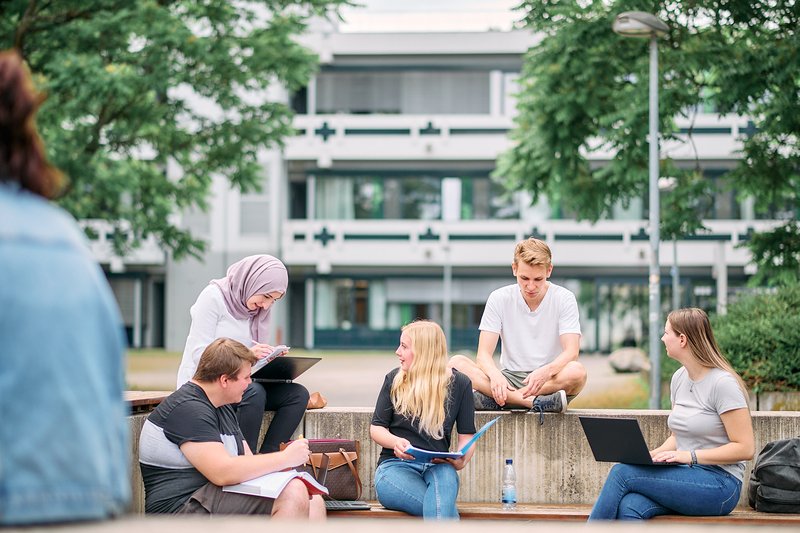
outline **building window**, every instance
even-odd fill
[[[442,176],[418,175],[387,176],[377,173],[373,175],[356,175],[319,176],[315,177],[314,218],[322,220],[441,220],[443,211]],[[520,214],[518,196],[507,194],[500,184],[493,182],[487,176],[459,177],[461,181],[460,218],[464,220],[517,219]],[[294,192],[305,192],[295,187]],[[293,200],[292,204],[305,204]]]
[[[490,110],[490,71],[430,71],[424,70],[390,71],[370,70],[366,71],[322,71],[317,78],[317,114],[345,113],[350,114],[488,114]]]

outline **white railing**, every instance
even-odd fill
[[[114,249],[112,237],[113,227],[107,220],[92,219],[79,221],[81,228],[87,228],[96,236],[89,238],[90,249],[96,261],[102,265],[108,265],[112,272],[125,271],[126,266],[162,265],[166,265],[166,254],[152,235],[141,242],[140,246],[131,250],[122,256],[118,255]],[[128,240],[132,242],[132,236],[127,236]]]
[[[287,140],[285,156],[289,159],[315,159],[322,168],[329,166],[334,159],[372,160],[391,159],[425,159],[494,160],[497,155],[511,146],[507,133],[514,126],[511,117],[503,115],[358,115],[337,114],[333,115],[298,115],[294,120],[294,125],[302,134]],[[699,114],[692,118],[676,117],[677,128],[692,130],[691,140],[686,133],[677,133],[678,140],[662,141],[661,155],[678,159],[711,158],[734,159],[741,148],[741,137],[748,127],[748,118],[734,115]],[[602,148],[589,153],[590,159],[607,159],[614,154]],[[596,148],[597,142],[590,141],[589,146]]]
[[[547,241],[553,251],[555,263],[560,266],[583,267],[647,267],[649,259],[649,240],[646,221],[602,221],[595,224],[565,220],[553,220],[537,222],[515,221],[460,221],[456,222],[401,220],[292,220],[284,222],[282,249],[283,258],[288,264],[313,266],[323,274],[338,266],[440,267],[446,264],[454,266],[492,267],[510,265],[514,243],[534,233]],[[749,251],[739,245],[749,232],[767,229],[776,225],[777,221],[707,221],[708,232],[695,238],[678,241],[678,257],[680,266],[713,266],[723,260],[730,266],[746,266],[750,261]],[[671,241],[662,241],[660,251],[661,265],[672,265],[673,250]]]

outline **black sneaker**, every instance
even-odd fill
[[[476,390],[473,391],[474,406],[475,410],[492,411],[497,411],[502,409],[496,402],[493,397],[485,395]]]
[[[543,414],[546,412],[551,413],[565,413],[567,409],[567,397],[564,390],[559,390],[554,393],[548,395],[538,396],[534,399],[532,407],[529,412],[535,413],[539,413],[539,422],[541,426],[544,422],[544,418]]]

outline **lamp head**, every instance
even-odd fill
[[[648,38],[652,36],[660,37],[666,34],[670,28],[667,25],[655,16],[646,12],[636,11],[628,11],[620,14],[616,17],[612,27],[613,31],[618,34],[627,37],[641,37]]]

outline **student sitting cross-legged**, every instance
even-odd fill
[[[429,463],[412,461],[413,457],[405,452],[410,445],[424,449],[444,452],[449,451],[453,427],[457,426],[458,446],[462,447],[475,433],[473,400],[471,382],[466,375],[448,368],[447,346],[443,331],[435,322],[417,321],[404,326],[396,352],[401,366],[387,374],[378,398],[370,429],[370,438],[382,447],[375,476],[375,488],[378,499],[384,507],[431,519],[458,519],[456,502],[459,486],[457,471],[463,469],[472,457],[474,446],[463,456],[458,459],[435,459]]]
[[[233,405],[241,401],[243,393],[251,382],[250,370],[257,357],[240,342],[222,337],[211,343],[203,352],[193,378],[164,400],[148,417],[142,429],[139,450],[140,463],[145,489],[145,509],[147,513],[270,515],[283,518],[323,518],[325,514],[324,504],[319,496],[310,497],[305,484],[297,479],[290,481],[276,499],[221,491],[223,486],[240,483],[265,474],[301,465],[309,456],[308,440],[295,440],[283,451],[256,455],[252,453],[238,425]]]

